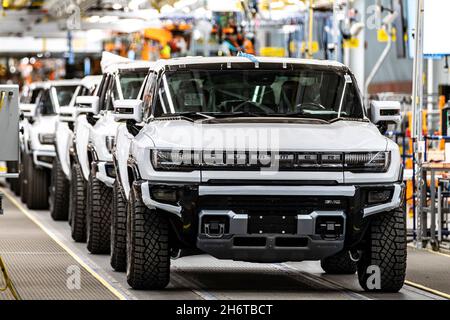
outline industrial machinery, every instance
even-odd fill
[[[15,85],[0,85],[0,145],[2,146],[0,149],[0,160],[5,161],[19,163],[19,107],[18,103],[19,97],[19,88]],[[17,299],[21,299],[13,283],[8,274],[8,273],[4,262],[0,255],[0,272],[4,279],[4,287],[0,287],[0,292],[10,290],[11,294]],[[18,179],[18,173],[8,173],[0,172],[0,177],[11,179]],[[2,198],[3,196],[0,192],[0,215],[3,215]]]

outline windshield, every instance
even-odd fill
[[[319,119],[328,121],[338,118],[351,118],[362,119],[364,115],[360,98],[350,76],[336,71],[325,70],[256,70],[202,70],[169,72],[164,75],[158,94],[158,101],[155,112],[155,116],[178,113],[207,113],[216,116],[223,114],[231,116],[246,113],[264,116],[290,116]]]
[[[59,105],[60,106],[69,106],[76,89],[77,89],[77,86],[59,86],[55,87],[57,93],[57,97]]]
[[[141,87],[148,73],[148,70],[140,72],[121,73],[119,79],[122,92],[123,96],[123,99],[137,99],[140,92]]]

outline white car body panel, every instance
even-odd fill
[[[30,151],[33,155],[35,165],[45,167],[51,169],[53,165],[51,165],[37,161],[37,155],[56,157],[55,147],[54,145],[42,144],[40,141],[39,136],[42,134],[55,134],[55,126],[57,119],[56,115],[51,116],[37,116],[34,123],[29,127],[29,138],[31,150]]]
[[[90,169],[87,151],[89,140],[89,136],[91,125],[87,122],[86,115],[79,115],[76,120],[74,129],[75,139],[74,138],[75,143],[76,151],[78,159],[78,162],[81,167],[83,176],[87,182],[89,177]]]
[[[125,195],[128,200],[130,189],[128,173],[127,166],[127,162],[129,158],[130,152],[131,143],[134,136],[129,133],[127,128],[125,124],[121,123],[118,127],[117,131],[116,140],[116,146],[115,153],[118,170],[119,177]]]
[[[114,119],[112,111],[107,111],[100,118],[96,124],[91,128],[89,135],[89,143],[93,146],[96,153],[99,161],[109,162],[113,161],[111,152],[107,149],[106,142],[106,137],[115,137],[119,123],[117,123]]]
[[[65,176],[69,180],[71,179],[70,156],[70,149],[73,144],[73,139],[74,135],[72,131],[69,127],[68,123],[59,121],[56,121],[56,133],[57,131],[56,140],[57,140],[56,145],[56,151],[63,171]]]

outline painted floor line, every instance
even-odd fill
[[[438,290],[433,289],[417,283],[407,280],[404,283],[410,286],[433,294],[450,300],[450,294],[445,293]]]
[[[63,249],[73,258],[86,270],[104,286],[110,291],[118,298],[121,300],[129,300],[121,293],[96,272],[74,252],[63,243],[50,231],[39,221],[26,209],[11,196],[7,190],[0,188],[0,190],[8,199],[8,200],[24,214],[51,238]]]

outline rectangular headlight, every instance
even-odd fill
[[[48,145],[53,145],[55,142],[56,135],[54,134],[39,134],[39,140],[41,144]]]
[[[199,158],[199,153],[191,151],[173,150],[151,150],[151,161],[153,166],[155,170],[177,170],[181,171],[186,170],[194,170],[196,166],[200,163]]]
[[[349,153],[345,155],[345,168],[350,171],[357,172],[385,172],[388,170],[390,163],[390,152],[371,152],[367,153]]]

